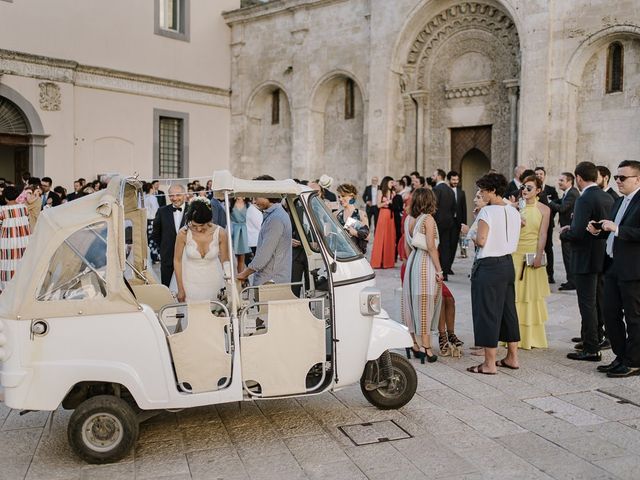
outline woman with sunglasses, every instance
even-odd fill
[[[205,197],[195,197],[190,204],[186,213],[186,225],[178,232],[174,253],[174,268],[178,289],[178,302],[184,302],[216,300],[219,292],[225,285],[225,272],[230,273],[229,251],[226,230],[212,223],[213,214],[209,200]]]
[[[550,217],[550,208],[538,201],[538,196],[542,190],[542,182],[536,175],[529,175],[523,179],[521,190],[522,200],[520,210],[522,225],[517,249],[512,255],[516,273],[515,282],[515,293],[521,340],[518,348],[528,349],[535,348],[548,348],[544,324],[548,317],[546,298],[550,293],[547,273],[544,267],[544,254]],[[532,264],[527,265],[526,254],[535,254]]]

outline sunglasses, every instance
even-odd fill
[[[639,177],[637,175],[633,176],[618,175],[614,175],[613,177],[615,181],[618,181],[622,183],[624,182],[629,178],[635,178]]]
[[[536,188],[533,186],[528,185],[524,185],[520,188],[523,190],[525,190],[529,192],[533,191]]]

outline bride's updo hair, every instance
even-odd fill
[[[187,216],[187,222],[195,222],[199,224],[204,224],[212,222],[213,217],[212,210],[210,202],[207,198],[203,197],[196,197],[190,203],[186,214]]]

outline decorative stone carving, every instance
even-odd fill
[[[472,29],[480,30],[491,33],[504,47],[512,59],[511,63],[519,66],[520,61],[519,42],[517,31],[515,25],[507,13],[492,6],[476,2],[463,2],[449,8],[434,16],[417,36],[411,48],[407,57],[406,65],[418,65],[417,71],[418,75],[411,87],[418,89],[424,88],[424,70],[433,52],[448,39],[460,32]]]
[[[485,96],[489,94],[491,85],[494,82],[489,81],[485,82],[455,86],[445,86],[445,99],[451,99],[464,98],[480,96]]]
[[[61,110],[61,95],[60,88],[57,84],[50,82],[39,82],[40,93],[39,100],[41,109],[47,111],[57,111]]]

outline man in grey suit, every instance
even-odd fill
[[[571,225],[572,218],[575,202],[580,195],[578,189],[574,187],[575,178],[573,174],[569,172],[565,172],[560,175],[558,182],[559,189],[564,193],[561,199],[549,202],[549,206],[554,214],[559,213],[559,223],[561,228],[567,226]],[[561,239],[562,255],[566,273],[567,281],[561,285],[559,289],[565,291],[575,290],[575,285],[571,268],[571,242]]]

